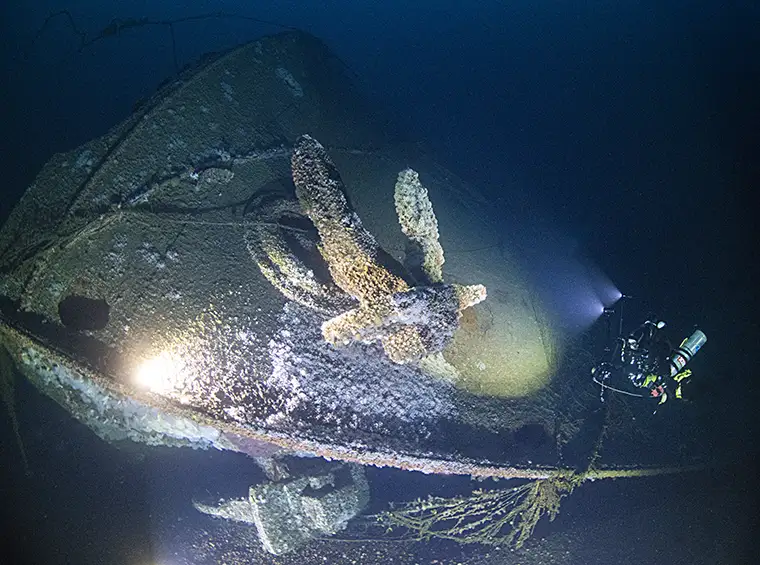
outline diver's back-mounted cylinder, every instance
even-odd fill
[[[697,329],[676,348],[671,354],[669,359],[671,376],[677,375],[707,341],[707,337],[702,331]]]

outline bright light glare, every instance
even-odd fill
[[[616,302],[622,298],[622,294],[620,291],[608,277],[597,268],[593,271],[589,270],[590,274],[591,283],[594,287],[599,298],[606,307],[612,307]]]
[[[179,359],[168,352],[164,352],[152,358],[145,361],[138,369],[135,376],[136,383],[140,386],[151,390],[158,393],[165,393],[173,390],[178,382],[182,382],[182,365]]]
[[[598,301],[593,304],[592,308],[593,310],[593,314],[595,318],[599,318],[604,312],[605,307],[604,306],[601,302],[602,301]]]
[[[601,317],[604,311],[604,305],[590,290],[586,293],[582,293],[578,292],[578,302],[576,308],[576,315],[573,317],[576,324],[576,329],[582,331],[589,327]]]

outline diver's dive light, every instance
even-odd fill
[[[671,377],[679,373],[684,367],[701,348],[707,342],[707,336],[701,330],[697,329],[676,348],[669,357],[670,369]]]

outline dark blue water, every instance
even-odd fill
[[[444,164],[500,204],[506,228],[528,250],[543,246],[531,265],[536,281],[556,280],[578,254],[591,260],[624,292],[635,295],[631,321],[651,310],[670,321],[674,341],[699,324],[711,340],[694,364],[698,373],[696,422],[708,445],[738,463],[728,469],[675,479],[592,485],[575,495],[552,528],[566,533],[573,563],[750,563],[757,509],[752,481],[757,445],[758,269],[753,191],[760,181],[760,10],[751,2],[420,2],[273,2],[97,3],[23,2],[11,0],[0,5],[1,172],[0,218],[4,218],[47,159],[106,132],[161,83],[206,52],[222,50],[290,25],[320,36],[353,71],[365,93],[405,138],[425,141]],[[116,450],[102,443],[27,386],[19,386],[21,426],[34,475],[24,479],[9,426],[2,425],[3,552],[27,563],[149,563],[159,556],[167,565],[185,530],[171,520],[188,520],[187,533],[206,527],[188,507],[188,494],[203,490],[212,470],[231,491],[245,490],[247,462],[212,454]],[[145,18],[166,24],[139,26],[99,41],[99,32],[114,18]],[[373,471],[376,484],[402,484],[404,493],[424,491],[427,479]],[[543,285],[542,289],[558,306],[576,299],[570,290]],[[181,18],[220,10],[230,15],[182,22]]]

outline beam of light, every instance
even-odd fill
[[[611,307],[620,300],[623,296],[622,292],[608,279],[602,281],[598,279],[592,282],[596,289],[598,296],[605,307]]]
[[[608,307],[613,305],[623,297],[623,294],[613,284],[606,292],[603,296],[607,298],[606,300],[603,300],[604,304]]]
[[[624,296],[623,294],[597,264],[589,258],[585,256],[578,256],[579,260],[586,270],[589,283],[594,289],[597,295],[605,307],[611,307]]]
[[[573,332],[586,330],[591,326],[603,315],[605,307],[601,300],[597,297],[593,289],[586,285],[580,278],[574,281],[574,289],[565,292],[569,301],[561,310],[564,315],[568,329]]]
[[[604,313],[605,309],[605,305],[600,301],[599,301],[592,305],[592,314],[596,320],[598,318]]]
[[[571,335],[584,332],[594,324],[603,314],[605,308],[615,303],[622,295],[609,278],[590,260],[583,253],[577,240],[559,233],[550,226],[544,226],[539,234],[522,233],[523,251],[534,287],[557,327]]]

